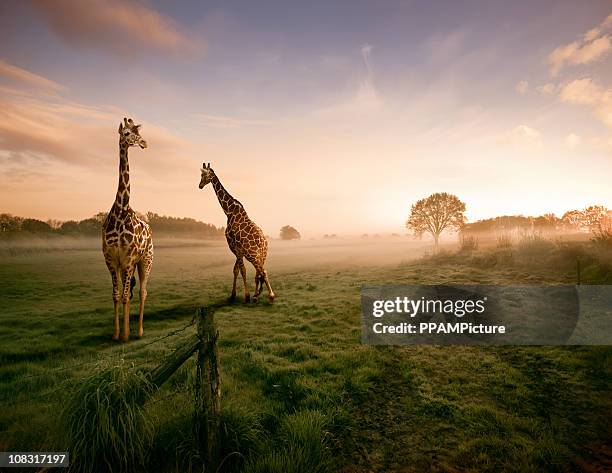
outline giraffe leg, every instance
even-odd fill
[[[243,279],[245,294],[245,302],[250,302],[250,294],[248,289],[248,285],[246,275],[246,268],[242,259],[240,259],[239,264],[239,268]]]
[[[144,309],[145,303],[147,296],[147,288],[148,278],[151,268],[151,262],[143,259],[139,262],[137,267],[138,271],[140,284],[139,297],[140,306],[139,311],[138,338],[141,338],[143,335],[143,325]]]
[[[130,330],[130,321],[129,317],[130,313],[130,303],[131,281],[134,272],[134,268],[132,267],[124,270],[122,275],[123,291],[123,316],[124,314],[122,339],[125,343],[129,340]]]
[[[239,260],[238,257],[234,265],[233,272],[234,277],[233,280],[233,286],[231,296],[229,300],[234,301],[236,297],[237,281],[238,274],[240,270],[239,264]]]
[[[268,292],[268,298],[270,303],[272,303],[273,302],[275,298],[275,294],[272,289],[267,272],[264,268],[263,273],[263,281],[265,282]]]
[[[113,288],[114,317],[114,330],[112,339],[116,341],[119,339],[119,308],[120,304],[121,296],[119,285],[119,272],[114,268],[110,268],[111,273]]]
[[[256,268],[255,283],[255,291],[253,299],[255,303],[256,302],[257,302],[259,296],[263,288],[263,278],[262,273],[260,268]]]

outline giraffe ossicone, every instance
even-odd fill
[[[131,294],[136,283],[134,273],[138,272],[140,287],[139,292],[140,306],[139,313],[138,338],[143,336],[143,326],[144,306],[147,295],[147,284],[153,261],[153,246],[151,229],[146,221],[138,216],[130,206],[130,177],[128,157],[129,147],[138,146],[143,149],[147,148],[147,143],[140,135],[140,125],[136,125],[132,119],[124,118],[118,129],[119,137],[119,181],[115,201],[103,225],[102,236],[102,245],[105,261],[111,276],[113,286],[114,324],[113,340],[119,340],[119,306],[122,302],[124,319],[122,338],[124,342],[129,339],[130,329],[129,318]]]
[[[222,209],[228,218],[225,233],[229,248],[236,257],[233,272],[234,276],[231,296],[233,300],[236,296],[236,284],[239,271],[243,279],[246,303],[251,300],[246,277],[246,269],[243,258],[247,259],[256,269],[254,301],[257,301],[265,283],[267,288],[269,301],[273,302],[275,294],[271,287],[265,265],[267,254],[268,242],[263,232],[248,216],[242,204],[227,192],[209,164],[204,163],[201,171],[200,190],[211,182]]]

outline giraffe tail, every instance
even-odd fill
[[[135,276],[132,276],[130,283],[130,301],[133,297],[133,290],[136,285],[136,280]]]

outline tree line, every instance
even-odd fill
[[[63,221],[53,220],[42,221],[37,219],[20,217],[5,213],[0,214],[0,237],[15,237],[32,235],[99,236],[104,222],[107,216],[107,212],[100,212],[89,218],[78,221],[74,220]],[[217,227],[211,224],[199,221],[192,218],[181,218],[165,216],[150,212],[143,216],[147,220],[154,233],[171,236],[186,236],[198,238],[217,238],[224,236],[224,227]]]
[[[419,237],[428,232],[432,237],[437,248],[440,235],[445,231],[458,231],[464,234],[485,233],[536,232],[546,233],[563,232],[591,232],[595,238],[608,240],[612,239],[612,211],[601,205],[592,205],[580,210],[576,209],[568,211],[560,218],[551,213],[536,217],[514,216],[502,216],[481,220],[467,224],[465,214],[466,206],[457,196],[446,193],[435,193],[426,198],[421,199],[412,205],[410,215],[406,223],[406,227],[414,232],[415,236]]]
[[[529,216],[501,216],[493,218],[480,220],[463,226],[462,231],[467,233],[488,232],[533,231],[545,233],[562,232],[591,232],[595,234],[607,231],[612,217],[609,210],[605,207],[600,205],[592,205],[580,210],[571,210],[566,212],[560,217],[550,213],[535,217]]]

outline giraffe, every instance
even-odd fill
[[[134,273],[137,268],[140,282],[139,296],[140,301],[138,332],[139,339],[143,334],[143,324],[144,306],[147,295],[147,283],[153,260],[153,248],[152,235],[149,225],[134,212],[129,205],[130,191],[128,153],[128,148],[137,145],[143,149],[147,147],[146,141],[140,136],[139,129],[142,125],[135,125],[132,119],[125,119],[119,126],[119,182],[115,201],[103,225],[102,238],[102,247],[105,261],[112,278],[114,310],[114,327],[113,340],[119,340],[119,302],[123,302],[123,328],[122,341],[127,342],[130,332],[129,312],[133,289],[136,283]]]
[[[242,204],[227,192],[211,167],[204,163],[201,173],[200,189],[211,182],[221,206],[227,217],[227,225],[225,233],[229,248],[236,257],[233,271],[234,276],[231,297],[233,301],[236,296],[236,287],[238,272],[240,272],[243,279],[245,295],[245,302],[250,302],[250,296],[246,276],[246,268],[243,261],[243,257],[253,265],[256,271],[255,280],[255,291],[253,299],[256,303],[265,283],[267,288],[269,302],[273,302],[275,295],[270,284],[267,272],[264,267],[268,243],[262,231],[248,216]]]

